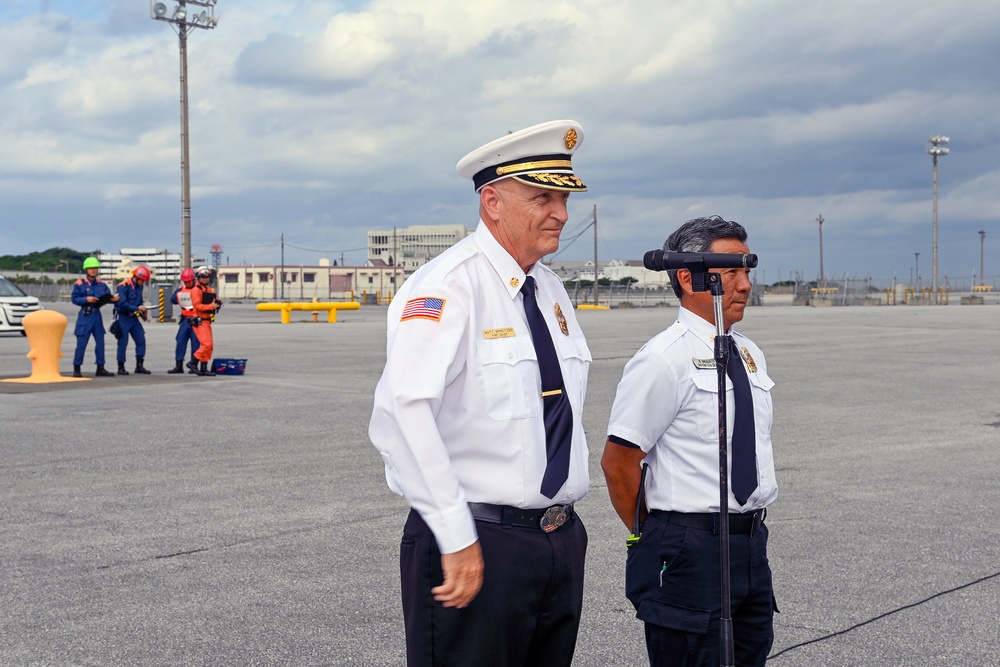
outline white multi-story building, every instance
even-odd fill
[[[390,266],[401,266],[408,275],[474,231],[461,224],[449,225],[423,225],[411,226],[403,229],[368,231],[368,258],[370,262],[381,261]]]
[[[177,253],[172,253],[167,250],[159,250],[151,248],[121,248],[118,253],[107,253],[98,251],[95,255],[101,264],[99,276],[102,280],[118,282],[128,277],[137,266],[145,266],[150,269],[152,275],[151,282],[175,283],[180,281],[181,263],[181,255]],[[192,256],[192,268],[208,264],[206,258]]]

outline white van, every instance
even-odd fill
[[[26,295],[19,287],[0,275],[0,332],[20,332],[22,336],[26,335],[22,322],[23,317],[30,313],[42,309],[39,300],[35,297]]]

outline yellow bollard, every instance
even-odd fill
[[[62,377],[59,372],[59,359],[62,355],[60,348],[62,339],[68,321],[65,315],[52,310],[39,310],[26,315],[22,320],[26,334],[30,344],[30,350],[26,357],[32,360],[32,375],[27,378],[7,379],[3,382],[34,383],[45,383],[87,381],[91,378],[82,378]]]

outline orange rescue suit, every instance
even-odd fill
[[[197,360],[208,363],[212,358],[214,347],[211,318],[217,309],[217,301],[207,304],[203,303],[203,292],[214,293],[213,288],[196,284],[190,291],[193,309],[197,316],[202,318],[202,323],[192,328],[200,344],[199,349],[193,354]]]

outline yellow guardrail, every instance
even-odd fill
[[[336,310],[360,310],[360,304],[355,302],[270,302],[257,304],[257,311],[281,311],[281,324],[288,324],[291,320],[291,311],[312,311],[314,315],[313,322],[317,321],[317,315],[319,311],[328,311],[328,322],[337,322]]]

